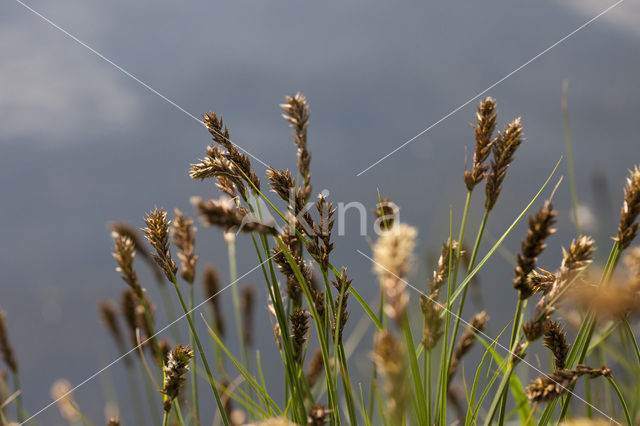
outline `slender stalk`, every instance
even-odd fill
[[[409,356],[411,375],[414,382],[414,386],[417,400],[417,414],[420,424],[428,424],[425,401],[426,401],[417,358],[409,318],[406,313],[403,322],[403,329],[407,346],[407,349]]]
[[[197,378],[196,369],[193,367],[192,372],[191,388],[193,400],[193,409],[195,418],[199,421],[200,418],[199,413],[199,404],[197,382]],[[189,310],[192,323],[193,321],[194,297],[194,284],[190,282],[189,287]],[[194,343],[194,338],[191,332],[190,334],[190,345],[193,349]],[[194,353],[193,360],[193,365],[196,365],[197,359],[196,353]]]
[[[461,319],[468,289],[468,286],[465,286],[461,294],[460,301],[454,322],[454,326],[451,340],[452,344],[448,354],[448,365],[450,365],[455,347],[455,342]],[[482,239],[490,211],[489,210],[485,210],[476,238],[469,262],[468,272],[474,269],[475,263],[481,240]],[[456,257],[456,262],[458,262],[459,252],[462,245],[461,240],[459,240],[458,249],[458,254]],[[456,272],[454,269],[454,281],[455,283]],[[460,236],[463,236],[462,231]]]
[[[219,396],[215,381],[211,372],[208,362],[194,326],[194,324],[183,298],[182,294],[178,286],[175,276],[172,276],[172,282],[177,295],[188,322],[197,347],[203,362],[207,375],[210,384],[223,421],[225,426],[229,426],[230,423]]]
[[[162,424],[163,426],[167,426],[168,425],[169,413],[166,411],[164,411]]]

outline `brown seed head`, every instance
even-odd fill
[[[472,170],[470,171],[465,170],[464,177],[464,181],[469,191],[472,191],[477,184],[481,182],[485,174],[489,167],[485,163],[491,152],[491,148],[494,142],[493,135],[496,125],[496,119],[497,115],[496,106],[496,102],[490,97],[486,97],[480,104],[477,109],[476,118],[476,125],[473,126],[475,139],[475,149]]]
[[[193,352],[189,346],[176,345],[169,353],[167,362],[164,368],[164,386],[161,392],[168,397],[164,403],[164,410],[169,412],[174,399],[178,397],[181,388],[185,380],[186,373],[189,371],[189,363],[193,356]]]
[[[65,379],[58,379],[53,384],[50,390],[50,395],[60,410],[61,416],[71,423],[75,422],[79,419],[79,415],[74,407],[75,403],[73,399],[71,383]]]
[[[578,365],[574,370],[560,370],[547,376],[541,376],[534,380],[525,390],[527,396],[530,402],[548,402],[561,396],[567,392],[569,387],[576,383],[579,377],[587,374],[589,378],[595,378],[600,376],[607,377],[611,377],[611,370],[605,367],[598,369],[593,369],[584,365]]]
[[[432,293],[437,292],[448,279],[450,262],[453,266],[454,261],[450,261],[450,254],[455,257],[455,255],[458,249],[458,242],[454,240],[452,244],[449,239],[448,241],[442,244],[441,254],[438,260],[437,268],[433,273],[433,279],[429,284]],[[461,252],[462,255],[465,252]]]
[[[530,273],[534,271],[538,255],[546,248],[545,239],[556,231],[553,227],[557,213],[553,208],[551,201],[549,200],[538,210],[535,215],[529,218],[529,227],[526,237],[521,246],[521,251],[516,257],[517,264],[513,281],[513,285],[519,292],[520,297],[523,301],[528,298],[534,293],[534,289],[528,279]]]
[[[640,279],[640,246],[634,246],[628,250],[626,255],[624,256],[623,261],[632,274],[636,279]]]
[[[177,270],[177,266],[171,257],[169,246],[169,227],[170,223],[167,219],[167,212],[156,207],[144,217],[144,221],[147,227],[142,229],[148,242],[152,245],[156,252],[153,257],[165,274],[166,278],[170,281],[174,281]]]
[[[475,337],[477,333],[481,332],[485,329],[488,318],[486,311],[483,311],[477,314],[471,319],[469,328],[461,335],[452,358],[449,370],[449,375],[448,382],[450,383],[452,378],[455,374],[461,358],[471,350],[475,341]]]
[[[135,257],[135,245],[133,241],[130,237],[113,232],[112,236],[114,240],[114,248],[112,254],[118,265],[119,266],[115,269],[120,272],[123,280],[136,294],[141,295],[142,293],[142,289],[135,270],[133,264]]]
[[[307,426],[322,426],[327,424],[329,420],[329,416],[333,410],[326,409],[323,404],[318,404],[312,406],[309,410],[307,421]]]
[[[316,382],[324,370],[324,362],[321,349],[318,348],[314,353],[308,365],[306,376],[306,380],[311,388]]]
[[[18,366],[12,346],[9,340],[8,333],[5,320],[6,318],[6,314],[4,311],[0,311],[0,352],[5,363],[10,370],[15,374],[18,370]]]
[[[305,343],[307,339],[307,335],[309,328],[309,317],[307,311],[297,308],[291,313],[290,318],[292,329],[291,335],[294,355],[295,360],[301,363],[305,347]]]
[[[193,221],[189,216],[185,215],[179,210],[175,209],[174,219],[172,223],[172,233],[173,241],[178,250],[178,257],[181,262],[181,277],[190,284],[193,284],[195,276],[195,268],[198,256],[194,251],[195,241],[195,235],[196,229],[193,225]]]
[[[164,284],[163,274],[161,270],[155,262],[143,243],[139,236],[138,230],[134,226],[122,221],[117,221],[109,224],[112,233],[116,233],[130,238],[133,242],[135,251],[140,254],[142,258],[152,270],[158,283]]]
[[[213,329],[223,337],[225,334],[225,327],[224,320],[218,296],[220,290],[218,276],[216,269],[210,265],[205,268],[203,280],[204,296],[209,303],[213,316]]]
[[[443,319],[440,315],[442,310],[442,306],[436,302],[437,293],[433,293],[428,299],[425,295],[421,295],[420,302],[420,308],[424,318],[423,335],[422,343],[426,350],[432,350],[438,343],[443,333],[442,329]]]
[[[373,210],[378,226],[381,231],[388,230],[392,228],[396,219],[397,214],[399,210],[398,206],[387,198],[385,197],[380,200],[380,201]]]
[[[630,172],[624,191],[624,200],[620,215],[620,222],[617,235],[615,239],[618,243],[621,250],[627,248],[635,237],[639,226],[636,220],[640,212],[640,168],[636,166]]]
[[[293,95],[285,97],[286,103],[279,106],[286,112],[282,116],[288,121],[294,130],[293,137],[295,145],[297,146],[298,170],[303,181],[303,191],[305,200],[308,200],[312,190],[311,183],[310,166],[311,154],[307,146],[307,130],[309,118],[309,107],[304,95],[299,92]]]
[[[521,120],[518,118],[505,127],[503,132],[499,132],[495,142],[493,144],[492,149],[493,157],[489,174],[487,175],[485,208],[490,211],[494,207],[500,193],[502,185],[506,175],[508,167],[513,160],[516,151],[523,141]]]
[[[245,345],[249,346],[253,344],[253,323],[255,300],[255,290],[253,286],[250,285],[243,288],[240,304],[243,316],[243,337]]]
[[[192,197],[191,202],[196,209],[203,223],[207,226],[218,226],[222,228],[227,232],[237,231],[238,229],[242,232],[255,232],[276,235],[277,231],[273,226],[262,223],[255,218],[250,217],[245,209],[236,207],[231,199],[224,197],[217,200],[210,199],[206,201],[199,197]]]
[[[373,359],[379,369],[384,377],[384,389],[387,396],[386,412],[391,424],[401,424],[409,397],[407,382],[407,367],[404,352],[404,348],[400,341],[388,331],[378,331],[375,337]]]
[[[559,322],[554,321],[550,321],[545,332],[544,344],[552,353],[554,357],[554,366],[555,370],[560,370],[564,369],[569,349],[569,345],[566,340],[566,332]]]
[[[210,113],[203,115],[203,121],[213,140],[228,151],[221,155],[231,163],[232,173],[238,178],[254,185],[259,189],[260,187],[260,182],[253,170],[248,156],[240,152],[238,148],[229,138],[229,132],[227,127],[222,123],[222,117],[210,112]]]
[[[107,426],[120,426],[120,423],[119,418],[115,417],[117,418],[112,418],[108,419],[107,424]]]
[[[109,300],[104,300],[100,302],[99,309],[101,317],[105,326],[115,342],[120,352],[126,352],[126,348],[122,333],[118,322],[116,309],[113,303]]]

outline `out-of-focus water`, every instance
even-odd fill
[[[235,142],[272,166],[295,168],[295,155],[289,129],[278,108],[285,94],[303,90],[311,105],[310,142],[314,193],[327,188],[334,202],[360,201],[373,207],[379,190],[400,205],[402,220],[420,228],[419,261],[411,283],[420,289],[426,285],[426,261],[448,235],[450,206],[457,224],[464,199],[463,173],[466,146],[471,148],[475,100],[363,175],[355,175],[607,8],[599,2],[541,2],[521,4],[506,1],[429,3],[354,2],[339,4],[266,2],[196,3],[68,1],[54,4],[35,0],[31,6],[196,116],[210,109],[222,113]],[[191,195],[218,196],[214,184],[191,181],[187,175],[188,164],[203,154],[210,138],[197,122],[58,31],[19,4],[8,0],[0,5],[0,219],[0,307],[7,312],[12,341],[19,356],[27,410],[35,412],[50,402],[49,389],[54,380],[63,376],[76,385],[118,356],[99,322],[96,307],[101,298],[117,298],[124,285],[114,270],[107,221],[124,219],[141,227],[143,214],[155,206],[192,212],[188,202]],[[593,229],[603,257],[615,228],[626,170],[640,161],[638,116],[640,112],[640,35],[634,25],[640,12],[636,3],[625,2],[489,91],[498,100],[500,126],[521,115],[527,139],[510,170],[500,200],[489,222],[482,256],[527,203],[564,152],[560,103],[562,79],[569,79],[569,103],[579,197],[597,219]],[[508,253],[518,250],[525,228],[519,225],[480,275],[482,291],[491,315],[489,335],[503,329],[516,304]],[[333,263],[347,266],[357,288],[369,300],[378,293],[370,262],[355,251],[369,252],[367,239],[360,236],[355,215],[348,215],[346,236],[337,237]],[[114,390],[121,403],[125,424],[132,424],[127,386],[121,364],[114,365],[75,393],[81,408],[100,424],[106,396]],[[570,217],[569,187],[566,178],[556,196],[560,228],[539,263],[551,269],[559,265],[562,245],[568,245],[575,232]],[[241,281],[257,285],[256,339],[266,366],[278,362],[269,322],[261,273],[257,270]],[[228,283],[225,246],[220,232],[201,227],[196,238],[201,266],[212,261]],[[239,273],[244,273],[258,264],[249,240],[239,240]],[[475,234],[484,199],[481,186],[475,196],[468,232]],[[366,377],[371,335],[366,335],[354,373]],[[41,424],[62,424],[55,407],[37,416]],[[353,331],[364,311],[353,301],[347,332]],[[282,375],[279,367],[266,369],[268,382],[278,389]],[[142,264],[138,265],[150,293],[161,304],[152,279]],[[230,294],[224,294],[225,315],[232,321]],[[608,198],[594,197],[594,187],[608,187]],[[202,409],[212,414],[214,404],[207,402]],[[202,397],[209,398],[208,389],[201,383]],[[159,313],[158,328],[167,322]],[[558,174],[567,174],[564,162]],[[265,167],[254,161],[261,174]],[[465,317],[476,308],[471,303]]]

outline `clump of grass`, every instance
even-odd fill
[[[640,248],[631,246],[640,225],[640,168],[630,171],[614,245],[599,284],[594,284],[589,272],[596,244],[590,236],[578,235],[563,252],[558,269],[539,264],[538,258],[549,243],[559,213],[551,203],[555,189],[530,218],[512,273],[504,272],[504,284],[512,283],[515,312],[507,324],[498,324],[499,335],[489,335],[486,310],[474,315],[468,323],[463,318],[467,288],[544,192],[556,169],[483,258],[479,258],[490,213],[495,210],[510,168],[524,139],[521,119],[514,119],[495,135],[498,124],[497,102],[488,96],[478,104],[472,136],[475,146],[471,168],[462,175],[467,194],[458,229],[454,228],[452,210],[449,230],[436,237],[444,239],[434,274],[413,279],[418,229],[400,220],[397,206],[381,195],[373,209],[379,236],[372,245],[373,270],[380,286],[379,310],[374,308],[359,292],[371,283],[353,278],[334,258],[336,206],[326,195],[314,197],[311,179],[311,153],[308,140],[311,107],[302,93],[285,97],[283,117],[292,128],[297,163],[294,170],[267,168],[268,187],[280,200],[271,200],[265,193],[250,158],[231,141],[230,132],[218,113],[203,114],[203,123],[214,142],[189,169],[191,179],[213,182],[224,195],[217,199],[191,198],[196,216],[204,226],[221,229],[228,251],[229,283],[209,264],[199,273],[195,220],[177,209],[171,221],[164,209],[154,208],[143,219],[147,247],[134,226],[121,222],[112,223],[113,255],[125,287],[118,306],[109,300],[101,301],[98,311],[118,353],[138,355],[124,357],[130,397],[117,396],[120,403],[132,405],[135,424],[220,424],[231,425],[448,424],[452,422],[504,424],[517,416],[522,424],[561,422],[569,416],[607,415],[630,423],[640,415],[638,372],[640,353],[631,321],[640,310]],[[16,382],[10,391],[3,376],[0,381],[0,423],[9,424],[6,406],[16,405],[18,419],[25,419],[21,406],[17,356],[9,340],[4,314],[0,314],[0,354]],[[238,289],[236,238],[250,239],[262,274],[261,286]],[[254,326],[262,292],[267,295],[267,316],[273,327],[275,343],[272,348],[281,365],[263,365]],[[146,261],[163,292],[164,309],[157,309],[135,268],[136,252]],[[54,394],[65,419],[88,422],[71,396],[72,384],[65,382]],[[179,325],[172,328],[172,339],[156,334],[157,318],[177,319],[172,307],[177,301],[187,322],[188,340],[182,341]],[[473,215],[472,192],[485,179],[485,202],[474,241],[465,236],[468,219]],[[197,297],[193,288],[199,279],[209,315],[201,315],[214,351],[206,352],[196,323]],[[358,324],[367,322],[375,327],[369,358],[356,360],[353,347],[368,347]],[[541,362],[530,363],[530,348],[543,337],[551,371],[544,373]],[[588,384],[586,396],[571,404],[579,377],[604,379]],[[617,263],[625,249],[629,277],[611,282]],[[223,311],[224,290],[230,286],[234,321],[226,321]],[[538,369],[538,377],[525,387],[516,366]],[[573,322],[565,309],[570,306],[582,315],[577,330],[568,330]],[[281,382],[265,380],[265,370],[282,372]],[[360,363],[369,362],[371,375],[363,377]],[[212,394],[198,391],[203,378]],[[275,213],[277,221],[263,221],[268,213]],[[110,426],[121,424],[117,417],[105,421]],[[510,327],[508,344],[500,336]],[[188,287],[188,298],[183,297],[182,280]],[[600,399],[610,401],[606,409],[600,408]],[[419,327],[413,322],[416,313],[421,314]],[[365,316],[358,322],[352,318],[363,311]],[[482,358],[470,356],[479,348]],[[460,322],[467,326],[458,337]],[[507,306],[509,293],[500,296]],[[464,396],[456,382],[462,380]],[[606,365],[598,369],[586,364]]]

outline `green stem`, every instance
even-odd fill
[[[230,423],[221,400],[212,374],[206,357],[198,336],[193,322],[183,298],[175,277],[173,275],[172,280],[177,295],[188,322],[197,347],[203,362],[207,376],[216,400],[220,414],[225,425],[225,426],[229,426]]]
[[[242,310],[240,305],[239,290],[238,286],[234,285],[231,289],[234,308],[234,314],[236,325],[238,342],[239,342],[243,364],[247,366],[248,358],[247,350],[243,335],[244,326],[242,319]],[[230,278],[231,282],[236,282],[237,278],[237,272],[236,249],[235,238],[231,238],[227,241],[228,251],[228,255]]]
[[[194,417],[199,421],[200,418],[199,413],[199,404],[197,384],[197,377],[196,370],[194,367],[191,372],[192,378],[191,388],[192,392],[193,402]],[[193,322],[194,296],[194,287],[193,283],[189,283],[189,310],[192,322]],[[190,332],[190,345],[193,349],[194,343],[194,339],[192,334]],[[197,357],[195,352],[194,354],[193,361],[193,365],[196,365]]]
[[[468,286],[465,286],[462,292],[460,301],[454,322],[454,326],[451,341],[452,343],[448,355],[448,365],[450,365],[452,358],[460,322],[462,317]],[[479,228],[471,255],[469,263],[468,271],[473,270],[480,244],[490,212],[489,210],[485,210],[482,221]],[[461,240],[460,239],[458,249],[458,253],[462,245]],[[454,269],[454,284],[456,277],[456,272]],[[469,193],[468,200],[470,200],[470,191]],[[459,254],[458,254],[456,260],[458,260]],[[460,235],[463,235],[462,231]]]
[[[422,382],[412,334],[411,327],[408,315],[406,313],[403,322],[403,328],[409,356],[411,375],[414,382],[414,386],[417,400],[417,414],[420,424],[428,424],[425,403],[426,399]]]
[[[169,413],[166,411],[165,410],[163,416],[163,420],[162,424],[163,426],[167,426],[168,425]]]

